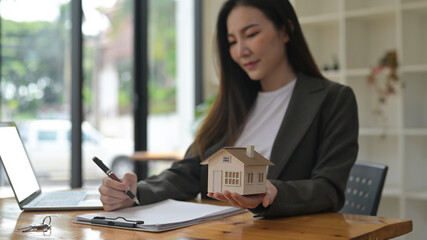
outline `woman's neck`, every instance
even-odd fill
[[[261,91],[263,92],[267,92],[274,91],[283,87],[288,84],[296,78],[296,74],[289,64],[286,64],[282,65],[281,70],[276,72],[275,74],[271,74],[268,78],[263,79],[260,81],[261,87]]]

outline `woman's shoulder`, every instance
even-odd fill
[[[336,116],[337,111],[344,109],[352,113],[357,113],[357,104],[356,97],[353,91],[349,86],[320,77],[313,77],[305,75],[297,75],[303,84],[310,86],[309,92],[323,96],[319,102],[320,105],[319,110],[323,116],[327,116],[328,120],[331,117]],[[317,86],[315,88],[311,86]]]
[[[338,82],[332,81],[326,78],[322,77],[310,76],[303,73],[299,73],[297,78],[301,81],[302,81],[304,85],[310,85],[310,87],[314,89],[313,86],[317,86],[315,88],[320,90],[321,89],[322,89],[330,93],[337,93],[342,91],[347,92],[352,92],[351,88],[349,86],[342,84]]]

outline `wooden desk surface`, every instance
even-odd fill
[[[44,212],[21,212],[14,199],[0,199],[0,239],[110,239],[182,239],[242,239],[246,240],[259,239],[291,239],[300,240],[314,239],[318,240],[343,239],[372,240],[393,238],[412,231],[412,221],[386,218],[334,213],[319,214],[266,220],[253,218],[253,214],[249,212],[184,228],[161,233],[153,233],[94,226],[72,223],[77,215],[95,211],[66,211]],[[40,223],[45,216],[52,216],[52,228],[50,232],[21,232],[18,228],[33,224]]]

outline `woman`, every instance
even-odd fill
[[[219,14],[217,25],[217,42],[220,70],[220,85],[217,98],[196,136],[195,140],[184,159],[159,175],[137,183],[135,174],[126,174],[122,183],[115,182],[108,178],[104,178],[103,184],[99,189],[105,211],[132,206],[133,202],[122,192],[129,188],[136,193],[142,204],[155,202],[170,198],[181,200],[193,199],[200,191],[203,197],[208,196],[251,211],[265,217],[285,216],[328,211],[339,211],[344,201],[344,191],[349,172],[357,156],[358,121],[356,101],[352,89],[324,79],[313,60],[303,36],[297,17],[290,3],[285,0],[229,0],[223,6]],[[255,145],[256,150],[274,163],[274,167],[269,168],[267,176],[268,180],[265,194],[243,196],[228,191],[207,194],[207,167],[199,165],[201,161],[225,146],[245,146],[250,144]]]

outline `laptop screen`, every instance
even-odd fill
[[[17,129],[14,123],[0,123],[0,157],[3,163],[4,168],[8,176],[11,185],[19,202],[21,202],[32,194],[40,189],[38,182],[21,140]]]

